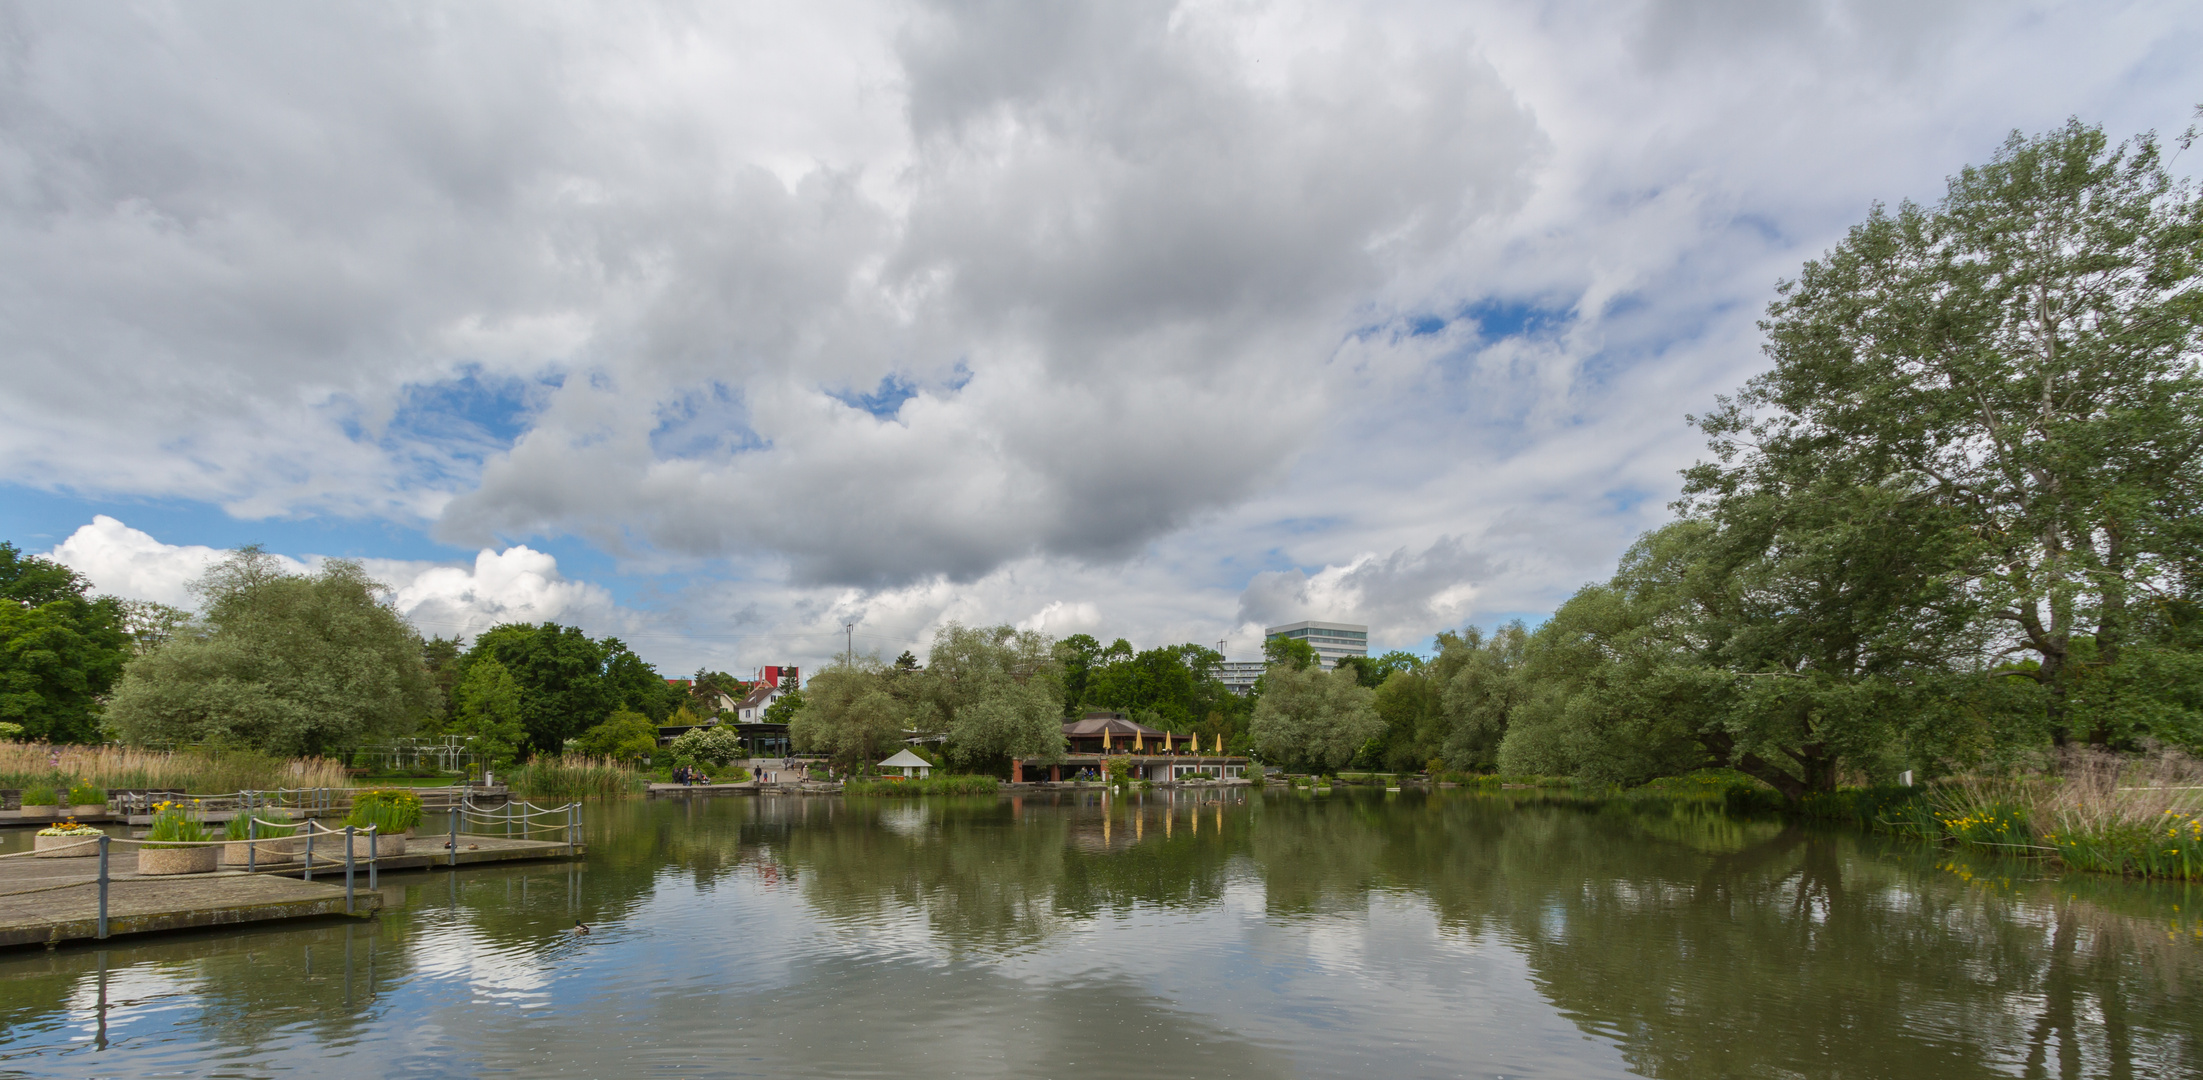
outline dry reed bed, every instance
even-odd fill
[[[539,757],[510,771],[506,777],[512,789],[527,798],[570,801],[588,798],[617,798],[637,795],[647,790],[648,780],[642,773],[612,759],[573,755]]]
[[[223,794],[243,790],[316,787],[347,787],[350,779],[340,762],[322,758],[288,759],[246,750],[157,751],[115,746],[79,746],[0,742],[0,787],[64,786],[80,780],[105,788],[140,789],[180,789],[193,794]]]

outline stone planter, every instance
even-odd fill
[[[106,805],[102,804],[78,804],[70,807],[70,816],[80,820],[92,817],[105,817],[107,812]]]
[[[196,846],[183,848],[139,848],[137,873],[141,875],[170,875],[213,872],[216,868],[221,849],[214,846]]]
[[[222,846],[222,864],[230,866],[266,866],[289,863],[292,859],[290,852],[274,850],[275,845],[289,843],[288,837],[266,840],[229,842]],[[256,847],[258,851],[256,856],[248,850]]]
[[[374,837],[374,856],[380,858],[389,858],[406,854],[410,832],[393,834],[382,834]],[[341,836],[332,839],[325,836],[316,840],[317,854],[323,842],[328,842],[329,849],[334,856],[341,859],[344,844]],[[369,857],[369,838],[355,833],[353,840],[355,859]]]
[[[97,856],[99,852],[96,836],[35,836],[34,841],[34,857],[44,858],[85,857]]]
[[[30,805],[26,804],[20,808],[20,816],[22,820],[55,820],[60,816],[58,805]]]

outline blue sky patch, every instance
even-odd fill
[[[869,413],[882,420],[894,420],[904,403],[919,393],[919,386],[895,373],[881,379],[876,389],[869,393],[860,393],[854,390],[826,391],[828,395],[845,404]]]
[[[741,390],[716,381],[706,386],[687,391],[672,401],[660,404],[655,412],[658,422],[649,435],[653,452],[661,459],[707,459],[767,448],[770,442],[759,435],[750,424],[751,415]]]

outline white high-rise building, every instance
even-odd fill
[[[1334,668],[1343,657],[1368,657],[1368,626],[1358,624],[1343,624],[1315,621],[1302,621],[1265,629],[1265,639],[1286,638],[1306,641],[1315,651],[1325,669]]]

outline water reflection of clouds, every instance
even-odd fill
[[[465,917],[431,911],[416,920],[413,931],[415,942],[409,953],[414,969],[423,977],[466,985],[477,998],[525,1008],[539,1008],[550,1003],[549,988],[551,977],[546,953],[566,943],[563,939],[494,941]]]

